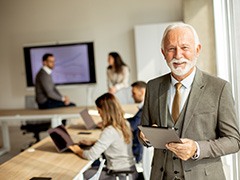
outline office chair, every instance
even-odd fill
[[[104,166],[106,160],[104,159],[103,158],[100,162],[99,168],[98,169],[96,173],[89,179],[87,180],[99,180],[100,176]],[[78,176],[75,176],[73,180],[83,180],[83,178],[84,180],[83,173],[86,169],[82,170],[76,175]]]
[[[106,160],[104,159],[102,159],[99,167],[97,172],[94,176],[89,179],[90,180],[99,180],[102,170],[104,166],[104,164]]]
[[[37,142],[41,141],[40,140],[40,133],[43,132],[47,131],[51,126],[51,120],[41,120],[43,121],[37,120],[29,120],[21,123],[20,129],[23,131],[23,134],[31,133],[35,134],[32,136],[36,139],[35,140],[34,142],[30,142],[28,146],[29,147]],[[36,109],[37,107],[37,105],[35,101],[35,97],[33,96],[25,96],[25,107],[28,109]],[[21,149],[24,150],[25,148]]]
[[[23,134],[31,133],[35,134],[32,136],[35,138],[35,142],[31,143],[30,142],[30,146],[35,143],[40,141],[40,133],[43,132],[47,131],[51,126],[51,121],[33,121],[29,120],[31,121],[25,121],[25,123],[23,123],[20,127],[21,130],[23,130]]]
[[[125,176],[126,178],[124,179],[129,180],[130,180],[129,175],[134,173],[134,171],[132,170],[112,170],[108,171],[108,175],[109,174],[113,176],[115,176],[116,180],[120,180],[120,176]]]

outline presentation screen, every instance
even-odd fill
[[[55,84],[59,85],[82,84],[92,83],[96,83],[95,69],[94,58],[94,51],[93,42],[89,42],[85,43],[63,44],[48,45],[40,46],[32,46],[24,47],[24,54],[26,73],[27,87],[35,86],[35,77],[38,72],[42,67],[42,58],[44,54],[49,53],[53,54],[55,58],[55,66],[52,72],[52,77]]]

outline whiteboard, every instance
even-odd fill
[[[135,45],[136,60],[137,74],[137,78],[138,80],[142,80],[146,82],[154,78],[167,73],[171,71],[170,70],[166,63],[164,58],[161,52],[161,41],[163,33],[167,26],[177,22],[170,22],[168,23],[155,24],[145,25],[138,25],[134,27]]]

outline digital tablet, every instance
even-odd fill
[[[154,126],[148,127],[150,126],[138,126],[138,127],[143,133],[153,147],[159,149],[166,149],[166,144],[173,142],[178,143],[182,143],[179,137],[174,129],[168,128],[152,127]]]

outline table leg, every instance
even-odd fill
[[[80,180],[84,179],[83,174],[89,167],[90,169],[90,167],[93,162],[94,161],[90,161],[82,168],[84,169],[80,169],[82,170],[75,176],[73,180]]]
[[[2,135],[3,145],[1,149],[0,147],[0,156],[8,152],[9,152],[11,147],[10,148],[10,143],[9,130],[7,121],[2,121],[1,123]]]
[[[56,127],[62,124],[62,117],[60,116],[55,115],[55,117],[54,115],[52,119],[51,120],[51,124],[52,128]]]

